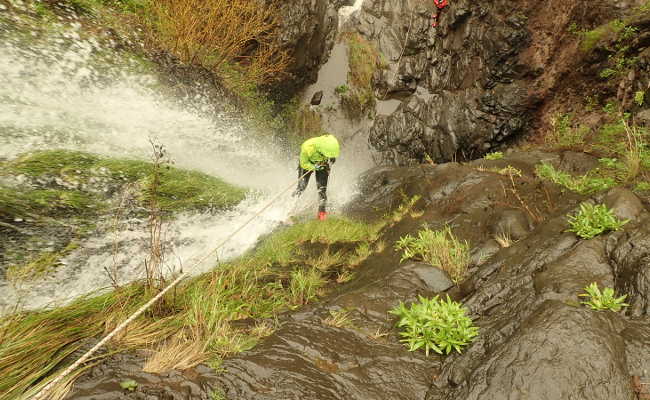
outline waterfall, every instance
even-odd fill
[[[227,115],[210,115],[207,99],[192,98],[184,105],[165,96],[154,76],[145,70],[138,59],[124,59],[105,43],[83,34],[80,23],[57,23],[44,35],[37,29],[26,33],[36,38],[26,46],[24,35],[13,35],[0,25],[0,159],[10,159],[24,152],[46,149],[68,149],[88,151],[111,157],[148,159],[150,155],[150,137],[165,145],[177,167],[198,170],[252,190],[250,196],[235,208],[216,215],[205,213],[190,213],[179,216],[167,225],[166,232],[171,244],[167,247],[168,273],[191,264],[193,257],[205,254],[258,211],[269,199],[296,179],[298,149],[291,149],[292,158],[276,143],[262,135],[249,132],[241,122]],[[62,265],[46,278],[14,286],[4,281],[0,282],[0,311],[19,302],[26,309],[63,304],[83,294],[110,287],[110,280],[103,267],[113,262],[111,251],[113,241],[120,243],[118,258],[120,281],[124,283],[142,277],[145,254],[146,230],[143,221],[133,221],[115,235],[94,235],[64,259]],[[305,196],[297,201],[287,194],[234,238],[214,257],[196,269],[196,274],[214,268],[217,259],[223,260],[237,256],[254,246],[258,239],[316,200],[313,181]],[[333,171],[329,192],[334,209],[350,200],[356,193],[355,179],[367,166],[355,165],[353,153],[345,148]]]

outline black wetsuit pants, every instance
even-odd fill
[[[319,197],[319,212],[326,212],[327,194],[327,187],[330,170],[329,166],[315,171],[316,173],[316,180]],[[298,167],[298,174],[300,181],[294,195],[300,195],[306,188],[313,171],[306,170],[299,166]]]

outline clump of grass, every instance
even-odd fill
[[[580,211],[575,215],[568,218],[570,227],[567,231],[577,233],[575,234],[584,239],[590,239],[602,233],[609,231],[616,231],[621,229],[629,220],[621,220],[616,217],[612,210],[608,209],[605,204],[595,205],[588,203],[584,203],[580,205]]]
[[[330,314],[327,318],[323,320],[323,323],[330,326],[341,328],[350,328],[354,327],[353,322],[350,317],[350,312],[342,309],[343,310],[330,310],[329,313]]]
[[[571,114],[556,114],[551,122],[552,131],[552,135],[548,137],[549,141],[554,145],[565,148],[572,148],[584,145],[586,136],[590,133],[590,129],[583,125],[574,126],[573,117]]]
[[[400,238],[395,245],[395,249],[402,252],[401,262],[407,259],[420,260],[442,269],[448,273],[453,281],[457,283],[463,280],[470,262],[469,245],[466,241],[462,241],[456,238],[448,226],[439,231],[434,231],[427,228],[419,231],[417,237],[412,237],[410,234]]]
[[[201,65],[225,78],[225,84],[236,89],[242,81],[258,85],[280,79],[289,62],[288,55],[281,45],[279,36],[280,16],[278,7],[265,7],[252,0],[162,0],[150,3],[150,15],[152,36],[161,46],[177,56],[185,63]]]
[[[287,265],[294,261],[298,257],[297,246],[303,243],[318,243],[331,244],[339,242],[360,242],[376,240],[379,226],[374,224],[368,224],[343,218],[330,218],[325,221],[311,221],[301,224],[294,225],[268,238],[260,247],[256,255],[257,261],[267,264],[276,263]]]
[[[584,195],[591,194],[606,190],[616,185],[616,181],[612,178],[606,177],[589,176],[588,174],[579,177],[575,177],[565,172],[556,170],[551,164],[543,163],[536,167],[536,173],[540,178],[547,179],[554,183],[564,187],[570,190]]]

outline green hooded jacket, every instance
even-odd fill
[[[332,134],[328,134],[321,136],[312,138],[307,140],[301,145],[300,162],[301,168],[311,171],[315,170],[317,163],[325,161],[329,159],[338,157],[340,153],[340,148],[338,140]]]

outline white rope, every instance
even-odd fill
[[[199,265],[231,239],[245,227],[273,204],[279,198],[295,185],[295,181],[288,187],[279,193],[272,199],[260,210],[220,243],[220,244],[191,265],[186,271],[181,274],[165,288],[119,325],[75,362],[68,367],[54,379],[41,389],[33,398],[36,400],[45,399],[48,392],[66,376],[86,361],[92,355],[114,337],[118,333],[166,294],[169,290],[175,286],[188,275],[190,270]],[[305,173],[297,180],[299,181],[308,173]]]

